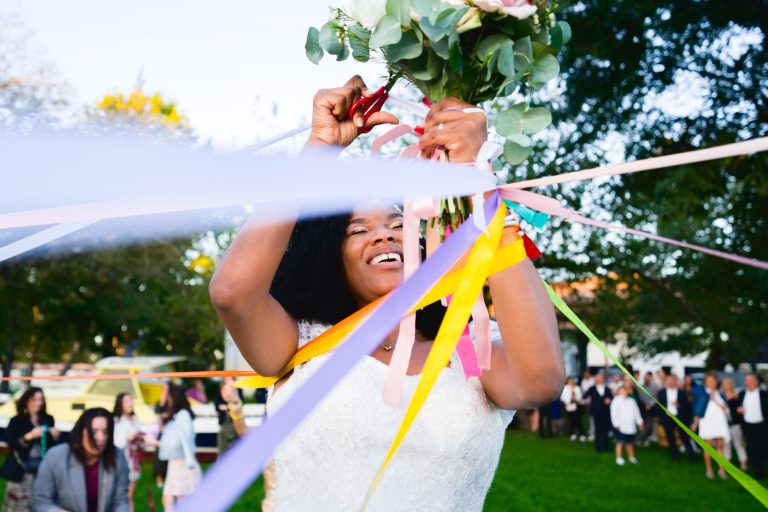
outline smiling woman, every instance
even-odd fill
[[[479,378],[466,379],[455,357],[442,372],[422,410],[367,505],[367,510],[481,510],[497,465],[506,427],[516,408],[547,403],[558,397],[564,383],[563,364],[554,312],[534,266],[527,259],[488,278],[498,322],[494,327],[490,369]],[[359,206],[350,214],[266,226],[252,223],[243,228],[214,273],[210,289],[212,301],[247,361],[262,375],[277,375],[298,348],[349,315],[394,290],[403,282],[403,220],[401,210],[387,203],[370,203]],[[379,333],[383,342],[342,380],[274,453],[276,510],[358,510],[405,412],[407,400],[393,405],[381,398],[387,371],[398,336],[398,331]],[[320,90],[315,97],[310,145],[347,145],[361,132],[378,124],[398,122],[390,113],[376,112],[365,121],[360,113],[346,117],[351,104],[360,97],[371,95],[359,77],[353,77],[344,87]],[[472,163],[486,137],[486,117],[459,100],[447,99],[432,107],[421,142],[422,154],[429,155],[437,147],[449,148],[452,163]],[[413,394],[433,344],[443,311],[439,302],[417,313],[415,341],[408,363],[404,392],[406,399]],[[297,367],[279,382],[267,401],[267,412],[272,417],[330,356],[325,354]],[[501,243],[517,242],[517,231],[505,228]]]

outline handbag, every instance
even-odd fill
[[[566,403],[565,410],[568,412],[573,412],[577,410],[578,406],[578,404],[574,402],[572,402],[567,404]]]

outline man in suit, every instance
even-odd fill
[[[657,399],[669,412],[687,426],[691,423],[692,406],[685,390],[680,388],[677,377],[670,373],[666,378],[665,387],[658,392]],[[681,441],[691,462],[696,462],[697,458],[690,437],[674,422],[672,418],[663,412],[659,411],[661,422],[664,429],[668,444],[670,456],[673,461],[679,461],[680,455],[677,446],[677,438]]]
[[[768,458],[768,393],[760,389],[756,374],[750,374],[745,377],[745,389],[739,393],[739,406],[737,410],[742,416],[742,428],[747,446],[747,458],[756,479],[761,479],[765,477],[765,465]]]
[[[590,405],[590,414],[593,418],[595,427],[595,448],[597,452],[606,451],[610,451],[608,436],[611,427],[610,404],[613,397],[611,392],[605,384],[605,379],[602,373],[597,373],[594,378],[596,383],[586,392],[585,399],[589,399]]]

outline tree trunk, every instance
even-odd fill
[[[18,302],[14,301],[13,305],[10,311],[9,318],[9,322],[8,343],[5,356],[4,358],[2,371],[4,377],[10,376],[14,359],[18,333]],[[5,393],[9,392],[10,381],[5,380],[0,383],[0,392]]]
[[[69,355],[65,364],[61,371],[60,375],[63,376],[68,372],[72,365],[74,361],[75,355],[79,350],[81,345],[80,341],[75,341],[72,345]]]

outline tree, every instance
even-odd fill
[[[567,5],[562,16],[571,24],[574,36],[563,57],[564,81],[554,94],[556,127],[542,143],[550,146],[542,158],[513,170],[517,179],[594,167],[606,161],[612,147],[628,159],[675,153],[768,135],[768,53],[765,46],[768,33],[768,5],[765,1],[739,4],[710,0],[692,2],[588,0]],[[586,301],[569,297],[599,335],[609,340],[618,330],[629,334],[629,343],[647,352],[678,350],[687,354],[710,348],[710,365],[751,360],[768,333],[768,275],[764,271],[651,242],[554,222],[543,238],[549,278],[561,280],[580,280],[595,274],[599,277],[594,297]],[[762,154],[621,177],[602,183],[558,187],[544,191],[591,215],[697,244],[768,260],[768,242],[765,237],[768,214],[768,159]]]

